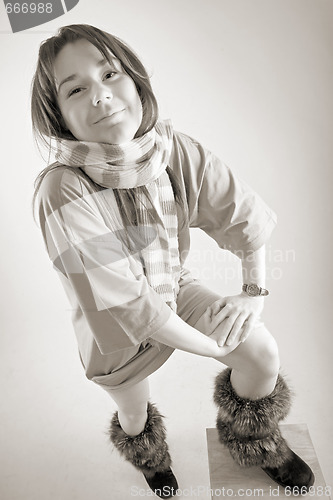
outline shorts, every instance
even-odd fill
[[[114,358],[114,365],[115,369],[111,369],[108,374],[94,376],[90,379],[110,393],[132,386],[144,379],[154,372],[163,365],[174,351],[174,348],[167,346],[156,341],[150,343],[149,339],[138,346],[134,346],[112,354],[109,356]],[[180,288],[177,298],[177,313],[185,322],[194,327],[197,322],[211,304],[222,297],[201,284],[199,280],[189,279]]]

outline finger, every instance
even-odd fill
[[[211,334],[213,330],[211,326],[211,323],[212,315],[210,307],[209,306],[203,314],[201,319],[202,319],[204,326],[204,330],[206,335],[210,335]]]
[[[251,314],[244,325],[244,328],[240,338],[240,341],[243,342],[248,338],[250,334],[253,329],[255,321],[255,316]]]
[[[212,317],[212,311],[211,306],[208,306],[208,307],[205,312],[204,315],[210,318]]]
[[[212,317],[212,325],[211,325],[213,330],[223,321],[231,314],[232,307],[230,304],[226,304],[220,311]]]
[[[225,305],[226,302],[225,299],[219,299],[216,301],[210,306],[213,314],[217,314]]]
[[[240,314],[235,320],[232,327],[231,328],[230,332],[226,341],[226,345],[231,345],[235,343],[239,338],[242,333],[242,329],[247,318],[247,316],[243,314]]]
[[[221,323],[218,326],[215,331],[218,335],[217,338],[217,342],[219,346],[221,346],[225,345],[226,341],[237,318],[237,315],[234,315],[227,318]]]

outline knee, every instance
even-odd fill
[[[273,336],[268,333],[262,337],[260,344],[256,346],[256,350],[253,361],[255,370],[259,372],[263,376],[266,378],[272,378],[277,376],[279,371],[280,365],[279,353],[277,344]]]
[[[124,416],[126,416],[126,419],[134,422],[141,418],[145,415],[147,415],[147,403],[146,401],[144,402],[133,402],[132,404],[120,405],[119,404],[119,408],[118,413],[120,413]]]
[[[118,408],[118,416],[119,422],[124,432],[130,435],[134,436],[139,434],[144,430],[148,415],[147,412],[147,404],[139,406],[122,408]]]

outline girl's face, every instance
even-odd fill
[[[66,126],[76,139],[84,141],[100,142],[112,144],[120,144],[133,139],[142,121],[142,104],[135,85],[130,76],[123,71],[120,61],[111,54],[111,64],[107,61],[95,46],[86,40],[80,39],[63,47],[55,59],[54,68],[59,107]]]

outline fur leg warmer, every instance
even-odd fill
[[[306,488],[310,487],[314,481],[314,476],[309,466],[291,450],[281,434],[278,423],[286,417],[289,411],[291,403],[290,391],[283,377],[279,374],[275,387],[272,393],[265,397],[255,400],[240,397],[234,390],[230,382],[231,369],[227,368],[217,376],[214,395],[214,400],[218,407],[217,426],[220,442],[227,446],[233,459],[241,466],[259,466],[274,480],[283,486]]]
[[[111,441],[123,457],[143,473],[147,482],[153,491],[162,498],[169,498],[175,495],[178,485],[171,469],[171,460],[166,439],[166,430],[162,420],[162,416],[157,409],[152,403],[148,402],[147,410],[148,416],[144,429],[140,434],[133,436],[126,434],[121,427],[118,417],[118,411],[113,415],[110,427],[110,437]]]
[[[280,374],[275,387],[271,394],[263,398],[256,400],[238,397],[232,386],[230,379],[231,369],[228,368],[217,376],[214,395],[214,400],[218,407],[217,426],[220,441],[227,446],[234,460],[241,466],[263,466],[279,467],[290,455],[290,451],[278,428],[278,422],[286,417],[290,408],[290,391]]]

